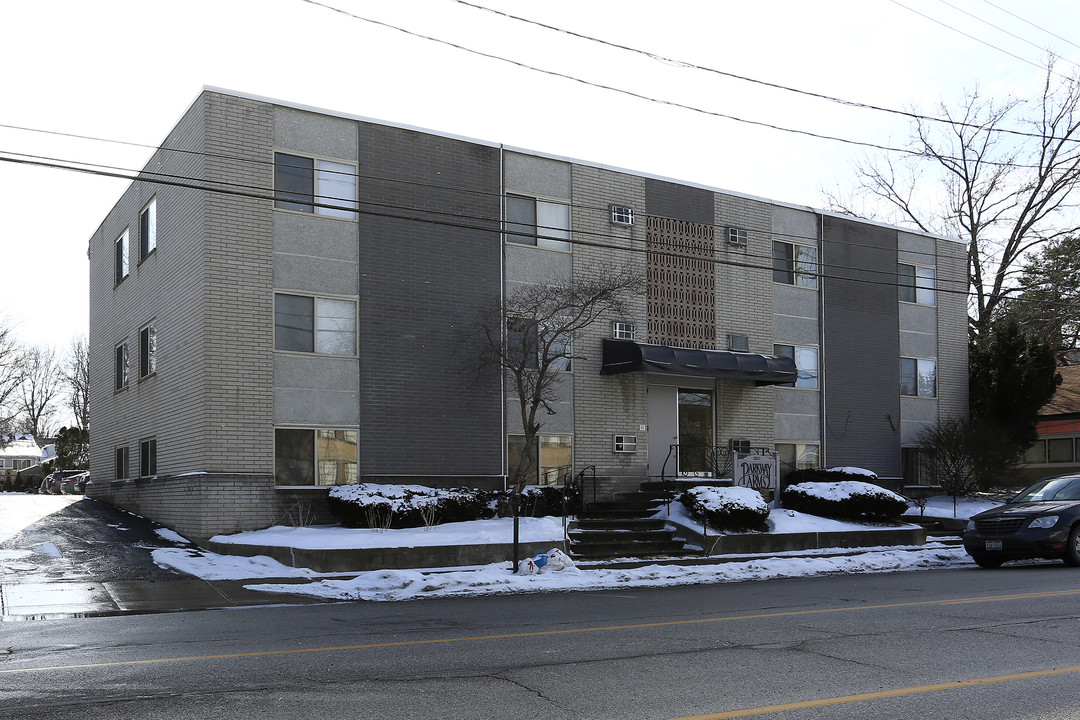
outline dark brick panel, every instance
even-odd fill
[[[710,225],[714,224],[714,194],[707,190],[654,179],[645,179],[646,214]]]

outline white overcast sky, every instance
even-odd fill
[[[33,0],[1,2],[3,89],[0,98],[0,158],[31,156],[137,170],[164,137],[204,86],[212,86],[594,162],[793,203],[822,207],[822,189],[849,182],[858,146],[755,126],[710,113],[883,145],[902,145],[908,135],[908,123],[887,113],[856,109],[653,59],[492,14],[451,0],[325,0],[326,5],[471,49],[662,101],[636,98],[491,59],[348,16],[304,0]],[[1061,55],[1060,71],[1073,72],[1080,56],[1080,4],[1074,0],[651,0],[475,0],[478,4],[687,63],[799,89],[896,109],[914,106],[926,111],[976,85],[987,95],[1030,94],[1043,78],[1047,49]],[[87,242],[128,182],[75,172],[0,162],[0,310],[24,342],[64,348],[88,328]],[[65,137],[61,133],[134,143],[128,145]]]

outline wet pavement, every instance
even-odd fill
[[[162,526],[103,502],[85,498],[0,494],[0,549],[0,621],[162,612],[262,605],[301,604],[307,601],[301,597],[245,590],[246,581],[208,581],[155,564],[151,555],[154,549],[193,547],[184,541],[170,539]]]

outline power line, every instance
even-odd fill
[[[1045,51],[1045,48],[1030,40],[992,23],[989,21],[975,14],[961,8],[945,0],[938,0],[943,4],[994,29],[1006,34],[1020,41],[1032,46],[1041,51]],[[1061,58],[1076,68],[1077,64],[1065,58]],[[1047,66],[1045,70],[1051,70]]]
[[[64,164],[50,159],[17,158],[0,156],[0,161],[84,173],[158,185],[168,186],[271,202],[277,199],[272,192],[250,190],[242,186],[229,188],[235,183],[208,181],[145,171],[138,174],[125,173],[116,170]],[[452,221],[422,216],[358,208],[348,210],[364,216],[408,221],[471,230],[522,236],[532,238],[533,234],[507,230],[498,218],[482,218],[474,216],[458,216],[465,220],[482,221],[476,223]],[[819,262],[814,263],[817,269],[814,276],[822,279],[901,287],[899,281],[876,280],[824,273],[819,271],[823,265],[838,271],[879,274],[897,277],[896,273]],[[599,249],[639,253],[655,253],[665,256],[686,259],[685,255],[643,246],[632,245],[626,246],[572,237],[566,240],[568,244]],[[720,258],[695,258],[690,259],[705,261],[711,264],[772,272],[773,264],[763,265]],[[315,207],[342,210],[341,204],[319,202],[314,200],[303,204]],[[965,279],[965,288],[961,291],[936,286],[935,292],[970,296]],[[575,235],[592,234],[608,240],[615,239],[613,235],[597,233],[582,233],[574,231]],[[394,206],[396,210],[427,212],[419,209]],[[759,255],[751,257],[765,258]]]
[[[644,56],[662,63],[718,75],[745,82],[827,101],[845,106],[893,114],[911,119],[945,124],[962,127],[981,129],[981,126],[960,121],[856,101],[753,78],[722,70],[670,57],[552,25],[474,3],[467,0],[454,0],[456,3],[496,15],[570,36],[628,52]],[[1019,130],[999,128],[991,128],[991,132],[1034,138],[1043,140],[1047,139],[1045,135]]]
[[[1020,21],[1025,23],[1074,47],[1080,49],[1080,45],[1071,41],[1066,38],[1036,24],[988,0],[981,0],[985,3],[1007,14]]]

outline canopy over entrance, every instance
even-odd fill
[[[798,377],[794,359],[750,353],[670,347],[627,340],[603,339],[603,346],[601,375],[606,375],[640,371],[662,373],[685,376],[718,378],[754,381],[758,385],[770,385],[794,383]]]

